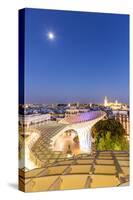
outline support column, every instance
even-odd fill
[[[77,129],[79,140],[80,145],[80,149],[81,153],[91,153],[91,142],[92,144],[91,137],[91,130],[88,128],[82,128],[84,127],[80,128]]]

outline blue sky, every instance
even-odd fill
[[[36,9],[26,9],[25,20],[25,97],[26,103],[63,103],[77,101],[82,103],[93,102],[97,103],[103,101],[104,96],[108,96],[111,100],[117,99],[122,102],[128,102],[129,62],[129,15],[110,14],[90,13],[77,12],[59,11]],[[48,32],[52,32],[55,37],[52,41],[48,37]]]

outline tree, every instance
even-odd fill
[[[125,133],[126,133],[124,128],[123,127],[121,123],[113,119],[109,119],[102,121],[102,120],[98,122],[93,126],[92,131],[92,135],[95,139],[95,146],[97,150],[127,150],[129,149],[129,145],[128,142],[125,137]]]

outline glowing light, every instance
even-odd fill
[[[73,156],[71,154],[67,154],[68,159],[69,158]]]
[[[116,100],[115,103],[115,105],[118,105],[118,100]]]
[[[108,100],[106,96],[105,97],[104,102],[104,106],[107,107],[108,105]]]
[[[48,39],[50,40],[54,40],[55,38],[55,36],[53,32],[48,32]]]

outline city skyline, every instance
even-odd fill
[[[36,103],[38,102],[30,103],[25,103],[28,105],[33,105],[31,104],[35,105],[39,104],[38,105],[40,104],[41,105],[49,105],[54,104],[52,105],[61,104],[73,104],[77,103],[82,104],[89,104],[87,105],[91,104],[95,104],[98,105],[96,104],[103,105],[105,104],[105,99],[106,97],[108,102],[116,104],[116,101],[118,105],[119,103],[125,105],[123,104],[129,105],[129,102],[125,103],[127,102],[121,102],[117,100],[119,99],[115,98],[110,98],[106,96],[104,96],[104,99],[103,97],[102,102],[97,102],[89,101],[89,100],[85,102],[81,102],[77,100],[78,101],[73,101],[69,102],[71,101],[67,102],[66,101],[64,102],[59,102],[45,103],[41,102],[43,103]]]
[[[90,102],[99,103],[103,102],[104,96],[107,96],[113,100],[116,99],[120,102],[128,103],[129,99],[129,19],[128,15],[93,13],[86,13],[66,11],[58,11],[35,9],[26,9],[25,12],[26,16],[25,17],[26,28],[25,37],[25,103],[44,103],[48,104],[53,103],[63,103],[79,101],[81,103],[85,103]]]

